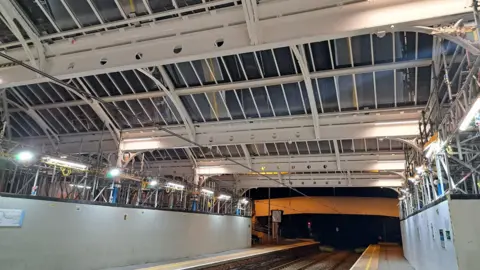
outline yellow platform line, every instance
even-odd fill
[[[373,256],[374,255],[377,248],[377,247],[375,244],[373,251],[370,256],[369,260],[365,269],[368,270],[370,269],[370,267]]]
[[[380,250],[380,246],[378,245],[370,245],[362,254],[352,267],[349,269],[352,270],[362,269],[369,270],[376,270],[378,269],[378,265]]]

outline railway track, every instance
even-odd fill
[[[279,266],[269,269],[274,270],[348,270],[354,263],[359,255],[348,252],[335,252],[333,253],[322,253],[311,256],[305,258],[301,258],[291,261]]]

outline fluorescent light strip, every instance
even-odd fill
[[[480,96],[474,103],[467,114],[464,118],[459,128],[460,131],[464,131],[468,129],[470,125],[471,121],[472,121],[476,114],[480,109]]]
[[[232,197],[228,195],[220,194],[222,195],[219,195],[218,199],[221,200],[228,200]]]
[[[204,189],[200,190],[204,193],[205,193],[209,195],[213,194],[214,192],[214,191],[206,189]]]
[[[71,188],[72,187],[82,188],[91,189],[91,186],[87,186],[81,185],[70,184]]]
[[[83,164],[72,162],[65,160],[58,159],[50,157],[43,157],[42,160],[43,162],[48,163],[55,165],[66,167],[74,169],[85,170],[89,167],[88,166]]]
[[[182,190],[184,189],[184,185],[179,184],[170,182],[168,182],[167,185],[169,187]]]

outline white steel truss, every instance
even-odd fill
[[[248,122],[235,120],[231,121],[211,122],[196,124],[197,142],[204,146],[213,145],[229,145],[251,143],[282,142],[288,142],[316,140],[310,116],[298,116],[294,117],[279,117],[267,119],[256,119]],[[319,120],[321,135],[321,140],[377,138],[408,138],[419,135],[418,123],[421,113],[417,107],[392,110],[374,110],[362,112],[348,112],[320,115]],[[121,150],[127,152],[135,152],[159,149],[190,147],[190,143],[154,128],[141,128],[139,129],[127,129],[122,132]],[[98,148],[98,142],[102,140],[103,152],[116,152],[116,144],[104,134],[97,132],[82,134],[60,135],[59,151],[65,153],[83,153],[96,152]],[[41,137],[25,138],[24,143],[39,146],[44,145],[48,148],[47,141]],[[179,134],[188,136],[188,130],[182,125],[168,127],[173,131]]]
[[[157,170],[163,175],[177,175],[187,177],[191,177],[195,172],[200,175],[211,176],[230,174],[247,174],[256,171],[264,173],[276,177],[276,173],[303,173],[308,174],[324,172],[329,172],[334,174],[338,171],[336,165],[336,158],[334,154],[325,154],[321,155],[274,156],[265,156],[252,158],[252,171],[246,168],[221,159],[197,159],[197,168],[192,168],[191,163],[185,160],[157,161],[149,162],[149,170]],[[393,152],[368,152],[362,153],[340,154],[339,158],[343,170],[348,171],[377,171],[388,172],[395,171],[399,172],[403,171],[405,162],[403,152]],[[247,165],[243,158],[233,158],[238,162]]]

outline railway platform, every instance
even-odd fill
[[[301,241],[299,242],[285,242],[279,245],[274,245],[258,246],[250,248],[231,251],[197,257],[176,260],[157,263],[153,263],[123,267],[109,268],[104,270],[162,270],[187,269],[191,270],[196,269],[213,269],[217,266],[232,265],[263,264],[261,263],[270,262],[280,255],[281,258],[287,252],[295,256],[300,256],[302,253],[312,251],[318,251],[318,247],[319,243],[311,241]]]
[[[386,244],[371,245],[368,247],[356,262],[349,270],[413,270],[413,269],[404,257],[402,249],[399,245],[384,243]]]

